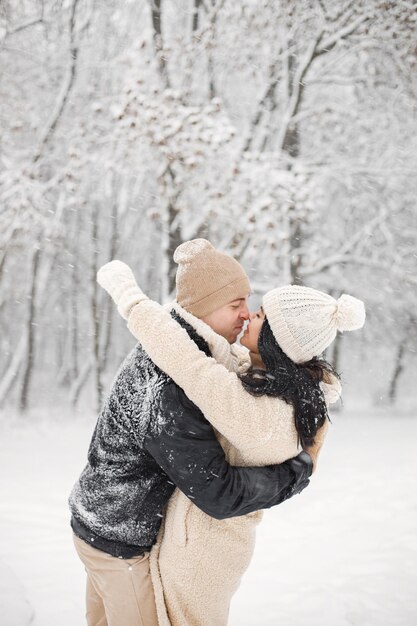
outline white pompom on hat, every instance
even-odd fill
[[[337,326],[337,330],[341,332],[346,331],[353,331],[362,328],[365,322],[366,313],[364,303],[356,298],[347,294],[343,294],[337,301],[336,322]]]
[[[201,318],[232,301],[242,298],[246,298],[250,292],[250,285],[249,280],[242,266],[232,257],[215,249],[208,240],[200,238],[185,242],[176,248],[173,259],[178,265],[176,277],[176,299],[182,307],[197,317]]]
[[[281,348],[291,360],[297,363],[307,362],[314,357],[321,355],[326,348],[330,345],[336,336],[337,332],[350,331],[362,328],[364,324],[366,315],[364,303],[357,298],[344,294],[337,300],[327,294],[308,287],[292,285],[274,289],[265,294],[263,298],[263,308],[275,338]]]

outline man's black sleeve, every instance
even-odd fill
[[[169,383],[161,393],[160,408],[161,413],[167,420],[162,429],[150,429],[145,440],[145,447],[175,485],[203,511],[216,519],[224,519],[245,514],[279,504],[307,486],[312,469],[311,457],[304,453],[295,458],[278,465],[259,467],[235,467],[228,464],[212,427],[199,410],[174,383]]]

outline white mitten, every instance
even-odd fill
[[[118,260],[114,260],[102,266],[97,273],[97,281],[110,295],[116,304],[120,314],[124,319],[128,319],[131,309],[142,300],[148,299],[138,286],[136,280],[132,271],[128,265]]]

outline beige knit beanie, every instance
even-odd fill
[[[174,254],[174,260],[178,265],[176,277],[176,299],[181,306],[192,314],[199,318],[206,316],[215,310],[234,300],[247,297],[250,292],[249,280],[241,265],[229,255],[217,251],[210,242],[204,239],[195,239],[182,243],[176,250]]]
[[[365,307],[363,302],[351,296],[344,294],[337,300],[327,294],[308,287],[291,285],[269,291],[263,298],[263,308],[275,338],[281,348],[291,360],[297,363],[307,362],[314,357],[320,355],[333,341],[338,331],[350,331],[362,328],[365,321]]]

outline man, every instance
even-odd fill
[[[229,466],[213,430],[200,411],[171,379],[155,366],[138,344],[122,364],[97,423],[90,446],[87,465],[71,493],[70,503],[76,548],[87,570],[87,619],[89,626],[157,626],[156,610],[149,572],[148,555],[157,535],[166,505],[176,486],[208,515],[221,519],[245,514],[280,503],[307,485],[312,463],[306,454],[278,466],[243,468]],[[232,258],[215,250],[208,241],[199,239],[180,245],[173,258],[179,265],[176,278],[178,304],[189,313],[205,322],[231,343],[235,341],[248,317],[247,300],[250,288],[248,279],[242,267]],[[191,325],[179,316],[174,307],[172,313],[202,350],[209,354],[208,346]]]

